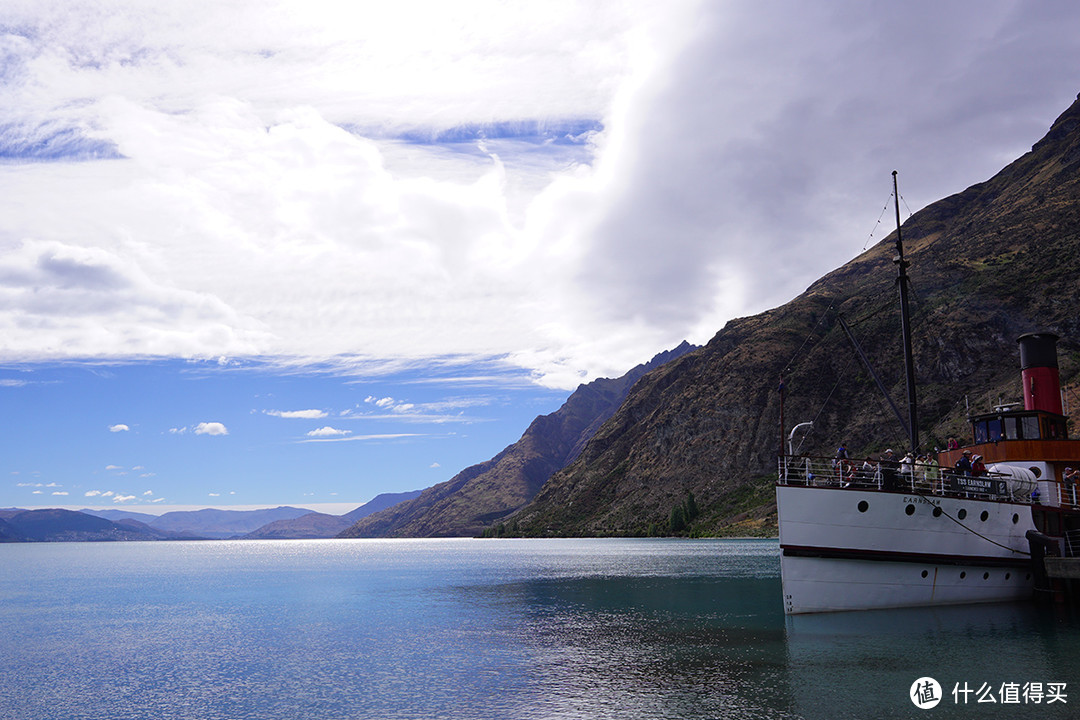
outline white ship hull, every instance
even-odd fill
[[[783,588],[785,612],[791,614],[866,609],[990,602],[1031,597],[1033,585],[1026,531],[1035,529],[1029,505],[999,500],[949,497],[868,489],[782,485],[777,490]]]

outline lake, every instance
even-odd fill
[[[669,540],[647,539],[501,540],[450,539],[0,544],[0,717],[4,720],[153,720],[522,719],[1034,717],[1080,717],[1080,629],[1074,613],[1041,609],[1029,603],[784,617],[776,540]],[[923,711],[908,698],[914,682],[928,676],[940,683],[938,707]]]

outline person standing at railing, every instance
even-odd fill
[[[974,477],[981,477],[987,475],[987,469],[984,463],[982,456],[977,454],[972,457],[971,464],[971,475]]]
[[[1063,475],[1063,482],[1067,495],[1070,500],[1070,504],[1074,506],[1077,504],[1077,484],[1080,483],[1080,470],[1075,470],[1071,468],[1065,468]]]
[[[958,474],[963,475],[970,475],[972,467],[971,454],[971,450],[964,450],[961,456],[954,465],[954,467]]]
[[[907,452],[900,462],[900,469],[902,481],[905,487],[914,490],[915,480],[915,460],[912,452]]]
[[[864,483],[868,484],[876,482],[879,478],[876,477],[878,468],[875,464],[871,463],[870,459],[865,459],[861,468],[860,475],[860,480]]]
[[[925,477],[931,488],[935,493],[941,490],[940,484],[941,478],[941,469],[937,459],[936,454],[929,454],[924,456],[923,462],[923,466],[925,470]]]
[[[839,483],[843,485],[844,477],[844,473],[845,465],[849,459],[848,451],[846,447],[846,443],[842,442],[836,452],[832,461],[832,467],[835,475]]]
[[[896,460],[895,455],[891,449],[887,449],[880,459],[879,465],[881,470],[882,480],[882,489],[889,491],[893,491],[897,489],[897,475],[900,468],[900,463]]]

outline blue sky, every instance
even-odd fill
[[[137,0],[10,0],[0,6],[0,476],[0,505],[261,505],[366,501],[378,493],[434,485],[514,442],[534,415],[554,410],[581,381],[617,375],[684,340],[704,344],[730,319],[780,305],[887,233],[875,223],[890,196],[894,168],[911,211],[984,180],[1030,148],[1080,91],[1080,5],[1002,0],[904,3],[670,0],[603,2],[232,0],[148,3]]]
[[[3,506],[122,507],[159,513],[166,509],[287,504],[341,512],[349,511],[379,493],[421,489],[449,478],[462,468],[488,458],[518,438],[533,417],[557,409],[566,393],[538,386],[523,373],[478,366],[402,371],[370,378],[305,368],[294,374],[248,362],[231,364],[169,360],[123,365],[45,364],[0,372],[0,386],[8,415],[21,421],[6,423]]]

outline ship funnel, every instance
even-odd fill
[[[1022,373],[1025,410],[1038,410],[1062,415],[1062,406],[1056,347],[1058,336],[1051,333],[1028,333],[1018,338]]]

